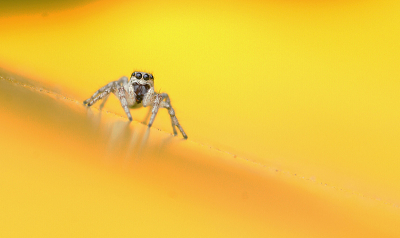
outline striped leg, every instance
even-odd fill
[[[165,100],[164,107],[168,109],[168,113],[170,114],[171,120],[171,124],[173,129],[174,135],[175,137],[177,134],[177,132],[175,126],[176,124],[174,122],[173,116],[175,116],[175,113],[171,106],[170,101],[170,99],[167,93],[162,93],[163,98],[165,98]]]
[[[83,102],[85,106],[86,104],[89,106],[93,105],[94,103],[103,98],[106,97],[105,101],[107,100],[108,96],[110,93],[115,91],[118,85],[122,84],[123,85],[127,83],[128,82],[128,78],[124,76],[123,78],[122,76],[119,80],[108,83],[108,84],[101,88],[97,91],[88,99]],[[104,101],[100,107],[102,108],[103,107],[105,102]]]
[[[107,97],[108,99],[108,95],[113,91],[115,87],[114,86],[109,88],[108,88],[104,90],[104,91],[100,93],[92,100],[88,103],[88,106],[92,106],[93,104],[99,100],[105,98],[103,97]]]
[[[152,114],[149,122],[148,127],[151,127],[154,121],[156,115],[157,115],[159,107],[160,107],[160,104],[163,98],[160,94],[157,94],[154,98],[152,112]]]
[[[97,91],[88,99],[83,102],[86,106],[86,104],[89,106],[93,105],[93,104],[107,95],[114,89],[115,89],[116,83],[116,81],[113,81],[101,88]]]
[[[116,93],[120,101],[121,105],[122,106],[130,121],[132,121],[132,117],[130,111],[128,107],[128,103],[126,97],[126,91],[124,87],[122,86],[118,86]]]
[[[174,133],[174,135],[177,135],[177,130],[176,132],[175,126],[178,127],[178,128],[185,139],[187,139],[188,138],[181,125],[180,125],[178,120],[175,114],[175,112],[170,102],[170,99],[167,93],[162,93],[161,95],[164,100],[165,97],[165,102],[161,106],[168,109],[168,112],[171,118],[171,122]]]
[[[105,96],[102,102],[99,107],[99,110],[102,110],[110,94],[106,95],[108,96]]]

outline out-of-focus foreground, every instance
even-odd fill
[[[257,163],[217,149],[194,142],[172,137],[170,133],[135,122],[129,123],[125,118],[112,112],[85,108],[81,102],[15,77],[2,76],[0,83],[0,123],[2,151],[0,166],[0,188],[2,211],[0,219],[2,237],[51,237],[90,236],[107,237],[112,236],[159,237],[262,237],[266,235],[276,237],[375,237],[379,236],[394,237],[398,236],[398,209],[382,202],[361,196],[351,191],[347,191]]]

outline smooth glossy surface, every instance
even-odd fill
[[[101,112],[96,109],[83,106],[80,101],[55,92],[46,87],[33,86],[32,82],[13,77],[13,81],[0,79],[0,138],[2,158],[0,162],[0,190],[2,205],[0,236],[5,237],[45,236],[52,237],[88,236],[95,234],[99,237],[119,236],[156,237],[164,236],[169,237],[262,237],[269,235],[276,237],[399,237],[398,209],[356,194],[274,168],[269,167],[208,146],[174,137],[169,133],[135,122],[130,123],[122,116],[106,110]]]
[[[0,17],[0,67],[50,85],[51,90],[79,102],[76,107],[53,106],[48,99],[9,95],[12,89],[3,90],[0,116],[3,154],[1,177],[1,197],[6,209],[1,218],[7,231],[28,231],[37,236],[47,227],[55,228],[48,236],[57,236],[59,230],[68,231],[72,226],[81,237],[94,230],[105,236],[130,234],[187,237],[194,233],[200,236],[235,236],[316,237],[328,236],[337,237],[399,237],[400,172],[400,93],[400,46],[400,2],[392,0],[382,1],[319,1],[311,0],[291,1],[200,1],[160,0],[119,2],[104,0],[82,6],[32,14]],[[81,104],[96,89],[135,70],[154,73],[158,78],[154,90],[168,93],[180,122],[190,136],[190,141],[177,145],[174,137],[163,144],[154,136],[159,128],[169,139],[172,132],[170,119],[166,109],[160,111],[147,138],[144,125],[123,127],[107,116],[118,114],[123,122],[127,120],[118,100],[111,95],[98,120],[82,117]],[[139,151],[130,149],[154,142],[144,163],[124,179],[124,158]],[[131,110],[134,121],[144,122],[148,109]],[[186,146],[193,142],[202,144],[204,149],[186,150]],[[118,158],[103,166],[96,163],[104,157]],[[151,154],[161,148],[171,148],[171,154]],[[21,229],[21,218],[32,223],[30,229]],[[180,199],[174,204],[163,191],[172,191],[170,196]],[[223,157],[209,147],[229,153]],[[85,167],[79,161],[96,161]],[[239,70],[247,77],[238,76]],[[146,144],[137,138],[147,139]]]

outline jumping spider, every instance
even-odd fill
[[[177,133],[175,126],[179,129],[184,138],[187,139],[187,136],[182,127],[179,123],[174,110],[171,105],[170,99],[167,93],[163,93],[159,94],[154,91],[154,79],[153,75],[148,73],[136,71],[132,73],[130,80],[125,76],[116,81],[111,82],[98,90],[88,99],[83,102],[86,105],[91,106],[100,99],[104,99],[100,107],[101,110],[107,100],[110,93],[114,93],[120,101],[122,106],[130,121],[132,121],[132,117],[130,112],[129,107],[134,108],[142,106],[146,107],[148,106],[152,106],[152,113],[148,127],[151,127],[159,108],[166,108],[171,118],[171,122],[174,134],[176,137]]]

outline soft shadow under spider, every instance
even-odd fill
[[[147,123],[149,119],[151,114],[151,110],[153,109],[149,108],[144,120],[141,122],[146,125],[147,125]]]
[[[142,138],[142,141],[139,148],[138,154],[139,156],[141,155],[143,151],[146,147],[150,132],[151,128],[149,127],[148,126]]]
[[[166,147],[173,141],[174,136],[169,136],[167,137],[161,141],[158,151],[158,155],[162,155],[161,154]]]

